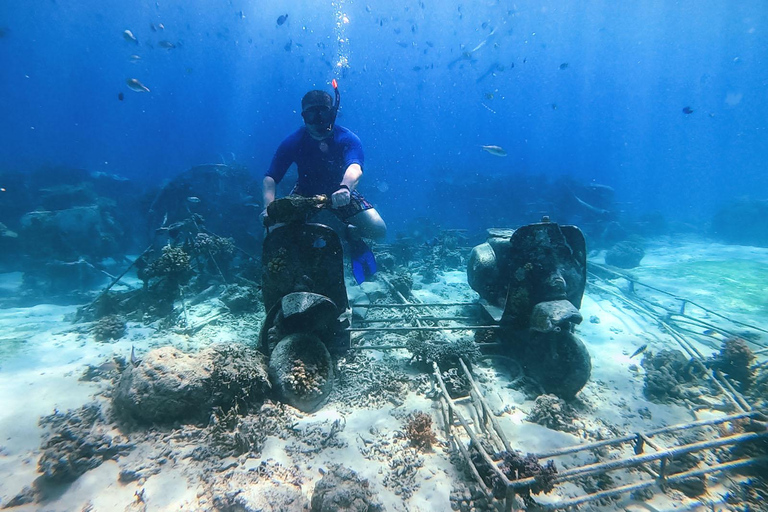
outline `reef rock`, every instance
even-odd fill
[[[605,258],[606,263],[613,266],[625,269],[629,269],[637,267],[645,254],[644,248],[636,243],[627,241],[623,241],[616,244],[607,251]]]
[[[727,243],[768,247],[768,226],[764,220],[768,214],[768,200],[756,200],[744,198],[733,202],[723,207],[714,215],[711,225],[711,233]]]
[[[554,395],[545,394],[536,398],[533,408],[527,418],[527,421],[539,424],[553,430],[568,432],[577,432],[578,428],[574,423],[576,416],[572,408],[563,400]]]
[[[40,210],[27,213],[21,219],[20,240],[27,254],[33,258],[71,260],[84,256],[98,258],[113,256],[120,252],[120,241],[124,237],[124,233],[107,210],[99,206],[91,205],[52,211]]]
[[[123,374],[113,396],[113,400],[116,410],[142,423],[160,423],[180,421],[200,421],[208,418],[213,407],[220,407],[227,410],[238,404],[247,405],[262,399],[269,385],[268,376],[264,357],[255,350],[236,345],[217,345],[194,355],[188,355],[172,347],[165,347],[151,351],[137,366],[130,366]]]
[[[360,478],[355,472],[341,465],[332,465],[315,487],[311,502],[311,512],[380,512],[386,509],[376,499],[369,487],[369,482],[365,479]]]
[[[262,309],[260,295],[254,287],[235,285],[229,285],[219,299],[227,306],[231,314],[239,314],[256,312]]]

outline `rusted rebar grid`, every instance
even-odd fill
[[[704,323],[704,322],[685,313],[686,307],[689,304],[696,307],[708,314],[722,319],[735,325],[755,330],[763,333],[768,334],[768,329],[734,319],[704,306],[692,300],[642,282],[625,273],[620,272],[602,265],[590,262],[589,266],[623,279],[630,283],[633,289],[635,285],[649,289],[667,296],[682,303],[678,312],[672,314],[678,317],[683,317],[693,321]],[[602,280],[607,280],[594,272],[588,272],[592,277]],[[745,340],[763,348],[768,348],[752,340]],[[712,325],[713,328],[724,330],[719,327]]]
[[[581,444],[546,452],[536,453],[537,457],[542,458],[548,458],[566,455],[582,451],[592,450],[606,446],[619,444],[636,441],[639,435],[643,435],[649,438],[662,434],[669,434],[677,431],[708,426],[712,426],[741,419],[752,418],[765,419],[765,415],[758,411],[749,411],[715,418],[662,427],[641,433],[636,433],[611,439],[604,440],[591,443]]]
[[[727,386],[722,381],[728,380],[722,376],[718,377],[715,373],[710,371],[703,362],[703,355],[694,347],[690,343],[687,339],[654,311],[645,305],[639,303],[635,300],[591,282],[591,285],[615,297],[623,302],[639,313],[647,315],[656,320],[661,327],[673,338],[688,355],[699,363],[705,374],[715,385],[725,398],[731,402],[731,404],[739,410],[751,410],[751,406],[744,399],[734,388],[729,382]]]
[[[415,300],[410,302],[385,276],[380,276],[380,278],[387,286],[390,290],[390,292],[404,304],[408,305],[412,305],[412,303],[419,303]],[[418,327],[422,327],[422,324],[419,318],[416,318],[415,320]],[[434,313],[429,310],[429,308],[425,309],[431,314],[429,315],[435,316]]]
[[[554,478],[557,483],[561,483],[584,477],[591,476],[621,469],[636,467],[642,464],[663,459],[669,459],[690,453],[717,448],[730,445],[735,445],[751,441],[768,438],[768,432],[738,434],[709,441],[704,441],[677,446],[663,451],[632,456],[627,458],[585,465],[568,469],[557,474]],[[510,485],[517,487],[523,487],[531,485],[535,482],[534,476],[523,479],[511,481]]]
[[[688,479],[731,470],[755,464],[768,462],[768,457],[759,457],[757,458],[750,458],[740,459],[703,468],[678,473],[667,477],[630,484],[599,492],[565,500],[561,500],[554,503],[538,503],[538,508],[546,510],[558,510],[579,505],[586,503],[616,496],[626,493],[641,490],[646,488],[679,482]]]
[[[726,335],[730,337],[739,337],[739,333],[736,332],[729,329],[726,329],[706,321],[694,318],[688,315],[681,315],[678,313],[669,313],[668,318],[676,324],[678,324],[678,330],[682,330],[701,337],[711,336],[708,335],[683,326],[692,326],[704,329],[710,329],[720,334]]]
[[[505,450],[509,452],[512,451],[511,446],[506,436],[500,426],[483,395],[482,392],[472,376],[470,372],[462,358],[459,358],[459,362],[464,373],[474,391],[478,401],[480,402],[483,412],[483,419],[490,422],[493,428],[494,433],[500,440]]]
[[[509,487],[510,481],[502,471],[497,467],[496,463],[487,452],[478,438],[454,403],[449,394],[442,378],[441,372],[437,364],[433,361],[433,373],[438,383],[442,397],[449,409],[452,415],[457,419],[472,442],[475,448],[496,475],[505,486]],[[460,439],[455,439],[456,444],[458,444],[467,464],[473,468],[479,478],[479,473],[474,465],[468,452]],[[488,492],[487,486],[483,483],[484,489]]]
[[[500,326],[494,325],[477,325],[473,326],[432,326],[410,327],[352,327],[345,329],[349,332],[405,332],[412,331],[416,332],[421,331],[433,331],[456,330],[499,330],[504,329]]]
[[[436,317],[430,316],[419,316],[419,320],[426,321],[455,321],[459,322],[464,321],[473,321],[476,319],[472,317],[452,316],[440,316]],[[369,319],[361,319],[357,321],[360,323],[393,323],[402,322],[406,319],[402,317],[393,317],[391,318]]]
[[[380,308],[384,308],[403,309],[411,307],[447,307],[470,306],[481,306],[480,302],[457,302],[435,303],[426,303],[418,302],[420,303],[396,304],[355,304],[354,308],[365,308],[369,309]]]

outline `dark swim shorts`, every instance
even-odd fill
[[[339,208],[330,208],[330,211],[334,213],[339,219],[345,222],[355,215],[363,211],[374,208],[358,191],[351,191],[350,204]]]

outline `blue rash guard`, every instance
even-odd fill
[[[324,194],[329,195],[338,190],[346,170],[350,164],[359,164],[362,169],[364,158],[361,141],[352,131],[335,124],[332,136],[320,141],[313,139],[303,126],[283,140],[276,152],[266,175],[274,179],[277,184],[282,180],[291,164],[297,163],[298,180],[293,193],[305,196]]]

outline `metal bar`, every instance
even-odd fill
[[[459,358],[459,362],[475,393],[490,421],[496,434],[501,441],[506,451],[511,452],[512,450],[511,446],[499,424],[482,394],[477,384],[473,378],[462,358]]]
[[[450,316],[442,317],[420,316],[417,318],[422,321],[472,321],[477,320],[473,317],[468,317]],[[370,319],[366,319],[356,320],[360,323],[394,323],[407,321],[408,319],[401,317],[394,317],[392,318]]]
[[[464,445],[464,443],[459,440],[456,443],[460,451],[464,457],[474,477],[490,501],[493,495],[491,490],[489,490],[479,473],[477,469],[471,460],[471,457],[467,449]]]
[[[383,350],[404,349],[408,349],[407,345],[378,345],[364,346],[352,346],[348,349],[353,350]]]
[[[475,326],[435,326],[413,327],[382,327],[378,328],[374,327],[368,328],[350,328],[344,329],[348,332],[400,332],[423,331],[461,330],[499,330],[503,329],[502,327],[493,325],[489,326],[481,325]]]
[[[689,299],[681,297],[666,291],[641,282],[625,274],[613,270],[599,264],[591,263],[588,265],[596,267],[632,282],[634,282],[639,285],[693,305],[708,313],[738,325],[757,330],[764,333],[768,333],[768,329],[761,328],[753,325],[738,321],[709,309]],[[595,274],[591,273],[595,278],[601,278]],[[684,309],[682,311],[684,314]]]
[[[558,510],[579,505],[593,501],[599,500],[642,489],[655,486],[660,483],[656,480],[642,482],[633,484],[629,484],[612,489],[582,496],[568,500],[560,500],[554,503],[537,504],[539,508],[547,510]],[[738,468],[766,461],[768,457],[761,457],[759,458],[741,459],[708,467],[701,469],[692,470],[672,475],[662,480],[666,483],[673,483],[691,478]]]
[[[485,450],[479,440],[466,421],[461,413],[452,402],[449,395],[445,384],[442,379],[439,368],[435,362],[433,362],[433,372],[436,377],[444,398],[450,409],[455,416],[459,421],[476,448],[486,462],[493,470],[504,485],[508,486],[510,482],[506,476],[497,466],[490,456]],[[459,440],[456,442],[460,445],[464,444]],[[470,465],[474,466],[469,459]]]
[[[592,464],[569,469],[557,474],[555,478],[557,483],[561,483],[583,477],[629,467],[633,467],[641,464],[667,458],[672,458],[689,453],[744,442],[751,441],[768,437],[768,432],[761,433],[748,433],[731,436],[710,441],[706,441],[679,446],[665,451],[634,456],[624,459]],[[529,478],[513,481],[510,485],[521,487],[533,484],[535,480],[534,476]]]
[[[419,303],[397,304],[355,304],[350,307],[357,308],[367,308],[371,309],[376,308],[386,308],[399,309],[411,307],[443,307],[466,306],[481,306],[481,304],[477,302],[456,302],[452,303]]]
[[[644,435],[650,437],[661,434],[671,433],[676,431],[705,426],[710,426],[749,417],[762,416],[761,412],[755,411],[749,411],[711,419],[664,427],[645,432]],[[596,449],[608,445],[619,444],[636,440],[638,434],[632,434],[616,438],[549,451],[535,454],[539,458],[548,458],[565,455],[582,451]]]

